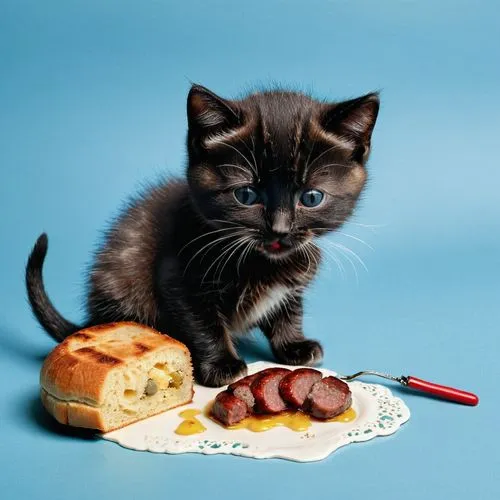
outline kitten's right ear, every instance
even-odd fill
[[[240,113],[238,108],[235,103],[224,99],[218,96],[203,86],[197,85],[193,85],[190,90],[187,101],[187,108],[188,122],[190,129],[194,129],[203,134],[213,133],[221,129],[226,129],[236,127],[240,122]]]
[[[371,93],[360,97],[328,106],[323,116],[322,123],[325,129],[332,133],[344,136],[357,142],[366,142],[370,140],[371,136],[378,114],[380,102],[378,93]]]

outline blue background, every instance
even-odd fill
[[[0,495],[3,499],[24,498],[185,498],[319,498],[470,498],[499,498],[498,382],[500,271],[499,203],[500,71],[500,10],[496,1],[400,1],[254,0],[246,3],[225,1],[0,1],[0,394]],[[341,234],[329,239],[350,246],[366,263],[368,273],[357,263],[358,281],[346,258],[344,279],[333,264],[324,270],[307,298],[306,334],[322,339],[326,349],[325,366],[346,373],[368,368],[411,374],[478,392],[482,402],[475,409],[442,402],[393,388],[411,408],[412,420],[394,436],[344,448],[323,462],[303,465],[277,460],[263,461],[221,456],[172,456],[130,452],[112,444],[61,431],[41,409],[37,396],[38,373],[44,356],[54,345],[32,319],[25,300],[23,265],[39,232],[48,231],[50,246],[45,272],[47,288],[57,307],[70,319],[80,320],[85,267],[101,231],[127,196],[162,172],[183,173],[186,97],[190,80],[201,83],[230,98],[255,85],[278,82],[333,99],[352,97],[376,89],[382,89],[382,108],[374,136],[370,186],[358,214],[345,231],[368,242],[375,250]],[[247,352],[248,360],[269,356],[259,337]]]

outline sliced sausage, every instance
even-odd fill
[[[348,385],[336,377],[330,376],[324,378],[313,385],[303,404],[303,410],[313,416],[319,419],[325,419],[332,418],[346,411],[352,405],[352,395]]]
[[[275,368],[267,368],[251,375],[246,376],[239,380],[233,383],[228,386],[227,391],[233,393],[237,397],[242,400],[246,402],[250,410],[252,410],[255,403],[255,399],[252,393],[251,388],[252,383],[258,378],[262,376],[271,370],[275,370]]]
[[[322,379],[322,374],[320,371],[310,368],[299,368],[286,375],[281,381],[279,388],[280,394],[284,401],[294,408],[301,408],[313,385],[317,382]]]
[[[260,373],[260,376],[255,379],[251,386],[251,391],[255,400],[254,410],[258,413],[277,413],[284,410],[288,407],[282,398],[279,392],[279,385],[284,376],[290,373],[290,370],[283,368],[270,368]]]
[[[244,401],[247,405],[249,409],[253,409],[255,402],[255,400],[250,387],[254,380],[260,376],[262,372],[259,372],[254,374],[247,376],[233,383],[228,386],[227,391],[233,394],[238,398]]]
[[[245,402],[229,392],[223,391],[217,395],[211,410],[212,416],[226,426],[230,426],[239,422],[245,418],[249,412],[247,405]]]

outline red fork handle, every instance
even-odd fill
[[[449,400],[466,405],[475,406],[478,404],[479,400],[478,396],[472,393],[457,389],[429,382],[412,376],[402,377],[402,382],[405,386]]]

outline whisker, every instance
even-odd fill
[[[365,228],[367,228],[373,230],[380,228],[387,227],[387,224],[365,224],[359,223],[352,221],[348,221],[347,224],[348,225],[350,224]]]
[[[359,277],[355,263],[350,257],[348,254],[343,252],[340,248],[336,246],[332,243],[331,251],[339,250],[340,252],[340,256],[341,256],[348,261],[354,272],[356,280],[356,283],[359,284]],[[332,242],[327,242],[330,243]]]
[[[312,241],[308,241],[303,245],[302,245],[312,265],[311,257],[314,262],[316,266],[316,268],[319,268],[320,264],[320,262],[315,254],[312,249],[312,247],[317,248],[320,254],[320,261],[321,259],[321,248],[316,245]]]
[[[345,232],[340,231],[336,231],[337,234],[340,234],[346,237],[350,238],[363,244],[371,250],[374,251],[374,248],[369,244],[360,238]]]
[[[251,136],[252,146],[252,151],[251,151],[253,159],[254,159],[255,166],[258,171],[258,169],[257,162],[255,157],[256,151],[256,147],[255,143],[254,138],[255,137]]]
[[[349,253],[351,255],[362,265],[366,272],[368,272],[368,269],[364,262],[358,254],[351,249],[341,244],[337,243],[332,243],[337,247],[345,252]]]
[[[326,154],[331,151],[335,149],[339,149],[340,147],[339,145],[335,145],[331,147],[324,151],[320,154],[312,161],[308,167],[311,168],[313,164],[317,162],[320,159]]]
[[[245,155],[239,150],[235,147],[225,142],[221,142],[219,143],[230,148],[239,154],[246,162],[249,166],[252,172],[254,172],[257,178],[258,178],[258,171],[254,169],[253,165],[251,163]]]
[[[345,269],[343,264],[341,260],[337,257],[333,251],[334,251],[333,247],[331,252],[329,248],[323,248],[316,245],[319,248],[334,262],[335,262],[339,270],[341,276],[344,281],[345,277]]]
[[[310,247],[307,247],[307,248],[310,253],[310,254],[315,262],[317,268],[319,268],[320,264],[320,261],[319,262],[316,256],[312,251],[313,250],[308,248]],[[320,255],[320,259],[321,261],[321,249],[319,249]]]
[[[253,137],[254,136],[250,136],[252,141],[253,149],[250,149],[250,148],[246,142],[244,141],[239,137],[238,138],[239,141],[245,146],[252,156],[254,164],[255,169],[256,173],[258,170],[256,158],[254,153],[255,147],[255,143]]]
[[[330,223],[335,224],[355,225],[360,227],[372,229],[375,228],[380,228],[385,227],[388,225],[386,224],[381,224],[377,225],[373,224],[364,224],[360,223],[350,220],[331,220]],[[331,227],[311,227],[310,230],[322,230],[337,231],[335,228]]]
[[[299,250],[302,255],[304,255],[308,262],[307,267],[305,271],[306,274],[308,274],[311,266],[312,264],[309,254],[305,246],[301,246],[300,248],[299,246]]]
[[[223,231],[231,231],[235,229],[235,228],[230,227],[232,228],[225,228],[219,229],[205,233],[191,240],[180,249],[177,255],[180,255],[186,247],[187,247],[196,241],[202,238],[210,235],[216,233]]]
[[[307,172],[309,165],[310,160],[313,152],[317,144],[316,140],[315,142],[314,140],[312,148],[310,150],[307,158],[305,164],[304,171]]]
[[[220,280],[222,276],[223,271],[227,264],[231,259],[234,254],[243,246],[250,241],[251,241],[251,238],[247,236],[241,239],[239,244],[235,247],[226,259],[222,267],[219,272],[218,277],[217,279]]]
[[[248,241],[249,237],[250,236],[241,236],[231,245],[223,252],[221,252],[221,255],[215,260],[220,261],[215,270],[215,274],[220,269],[222,264],[224,261],[224,257],[229,254],[228,261],[231,256],[233,250],[238,248],[242,243]],[[220,281],[222,270],[221,268],[221,272],[216,279],[216,281]],[[227,260],[224,262],[227,263]]]
[[[323,165],[319,168],[314,171],[317,172],[315,173],[322,172],[323,170],[330,171],[330,167],[335,167],[351,169],[355,167],[354,166],[345,164],[334,163],[330,163],[330,164]]]
[[[248,174],[249,173],[247,168],[239,165],[233,164],[219,164],[215,166],[218,167],[232,167],[241,170],[246,173]],[[252,170],[252,174],[254,172],[253,168]]]
[[[239,242],[241,237],[240,237],[235,240],[236,241],[231,241],[226,244],[222,247],[221,252],[208,268],[203,277],[201,283],[203,284],[206,277],[211,269],[227,252],[229,250],[235,245]],[[214,284],[219,282],[215,278],[213,282]]]
[[[203,284],[204,279],[212,267],[218,262],[219,262],[216,268],[214,274],[217,273],[222,263],[225,256],[234,249],[235,250],[241,246],[241,244],[246,242],[251,237],[247,236],[242,236],[244,237],[239,237],[236,241],[226,246],[219,256],[218,256],[207,270],[202,280]],[[234,252],[234,250],[225,262],[224,265],[219,273],[217,278],[215,278],[217,282],[220,281],[221,275],[222,277],[222,272],[225,266]]]
[[[232,234],[223,236],[212,241],[205,245],[194,254],[188,262],[184,270],[183,275],[184,277],[188,268],[191,263],[202,251],[206,249],[206,250],[202,257],[203,258],[211,247],[220,242],[241,234],[244,234],[244,231],[237,231],[233,233]]]
[[[316,246],[313,242],[312,245],[316,247],[320,253],[321,257],[321,259],[325,264],[327,266],[327,270],[330,271],[332,270],[331,263],[330,260],[331,260],[333,260],[326,250],[317,245]],[[325,257],[330,257],[330,259],[323,259],[324,254],[327,256]],[[317,264],[319,268],[319,263],[317,263]]]
[[[335,229],[323,227],[313,227],[315,228],[311,228],[311,230],[329,230],[332,232],[329,234],[324,236],[331,236],[337,234],[339,234],[347,237],[357,241],[363,244],[373,251],[374,251],[374,248],[369,244],[365,241],[358,237],[348,233]]]
[[[244,226],[235,222],[226,220],[218,219],[208,219],[209,222],[216,222],[220,223],[231,224],[238,227],[244,228],[247,226]],[[253,229],[249,228],[247,229],[251,230]]]
[[[228,250],[238,243],[239,239],[239,238],[235,241],[231,241],[224,245],[222,249],[221,248],[221,252],[215,260],[210,265],[203,276],[200,284],[204,284],[205,280],[205,279],[214,265],[225,255]],[[214,277],[214,279],[213,283],[218,283],[218,282]]]
[[[340,253],[349,261],[354,272],[355,273],[356,283],[359,284],[359,274],[358,274],[356,266],[352,259],[350,258],[348,254],[344,253]]]
[[[237,275],[240,276],[240,265],[244,264],[245,259],[247,258],[250,253],[257,244],[257,242],[255,241],[250,241],[247,247],[242,253],[239,258],[237,264]]]
[[[241,182],[236,182],[225,185],[226,188],[232,188],[240,186],[246,186],[248,185],[248,181],[239,181]]]
[[[253,233],[258,233],[261,232],[257,229],[242,225],[235,222],[226,220],[218,219],[206,219],[210,222],[223,223],[232,225],[235,228],[240,228]]]

